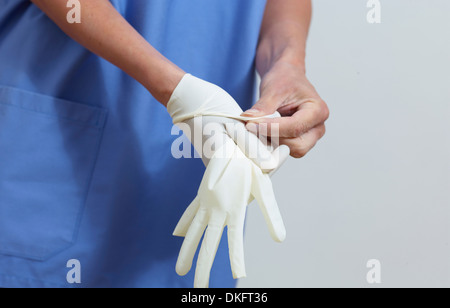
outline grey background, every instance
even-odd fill
[[[316,0],[314,4],[314,11],[308,46],[307,66],[308,76],[330,108],[331,116],[327,124],[327,134],[307,156],[300,160],[290,159],[272,179],[287,230],[287,240],[281,244],[272,241],[257,205],[253,203],[249,209],[245,245],[247,272],[248,277],[239,281],[238,287],[450,287],[449,207],[450,199],[450,0],[382,0],[382,24],[367,24],[367,0]],[[368,259],[378,259],[381,263],[381,284],[373,285],[366,281]]]

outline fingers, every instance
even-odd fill
[[[264,119],[260,119],[247,123],[246,127],[250,131],[256,134],[261,134],[274,137],[295,138],[300,136],[315,127],[324,123],[330,114],[327,106],[324,101],[311,100],[303,102],[299,105],[295,113],[290,116],[280,117],[282,118]]]
[[[236,279],[246,277],[245,263],[244,258],[244,225],[246,208],[244,206],[241,213],[232,219],[230,220],[233,222],[228,225],[228,241],[230,261],[233,278]]]
[[[273,104],[272,100],[269,99],[269,100],[262,98],[250,109],[241,114],[243,116],[256,117],[274,113],[278,109],[278,105],[274,104]]]
[[[178,275],[183,276],[189,272],[191,268],[193,259],[201,238],[207,225],[207,212],[201,209],[197,214],[193,220],[187,232],[180,251],[177,262],[176,267],[176,271]]]
[[[178,223],[173,233],[174,236],[178,236],[182,237],[186,236],[186,234],[197,212],[200,205],[199,199],[197,196],[191,203],[185,211]]]
[[[195,275],[194,284],[194,288],[207,288],[209,285],[209,281],[210,273],[215,256],[222,236],[223,230],[225,225],[226,215],[224,214],[214,213],[205,233],[200,251],[199,253]]]
[[[232,123],[226,123],[226,129],[228,134],[235,142],[244,154],[254,162],[258,166],[261,168],[265,167],[265,170],[270,171],[278,166],[277,165],[271,153],[269,145],[265,144],[254,134],[248,131],[243,123],[239,122],[234,122]]]
[[[306,133],[296,138],[280,138],[280,143],[285,145],[289,147],[291,156],[295,158],[301,158],[305,156],[316,144],[324,135],[326,131],[325,125],[322,124],[310,130]]]
[[[254,162],[257,166],[261,168],[263,172],[268,173],[278,169],[289,155],[289,152],[286,156],[285,154],[288,149],[284,148],[274,150],[274,148],[279,146],[275,139],[270,141],[268,139],[265,135],[260,137],[248,131],[243,123],[237,122],[230,125],[226,123],[226,128],[227,132],[240,148],[243,153]],[[277,112],[276,112],[268,116],[264,118],[278,118],[282,116]],[[248,118],[244,119],[248,121]]]
[[[270,179],[268,175],[264,174],[259,174],[257,177],[256,175],[252,185],[252,193],[257,201],[262,212],[272,237],[275,241],[280,242],[284,241],[286,234],[286,230],[275,197]]]
[[[289,146],[285,145],[281,145],[275,149],[272,153],[273,157],[278,161],[278,166],[269,173],[270,176],[273,176],[284,163],[288,158],[290,154],[290,150]]]

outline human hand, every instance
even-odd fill
[[[289,148],[285,146],[273,147],[269,144],[264,143],[257,137],[246,130],[244,123],[249,119],[241,116],[242,110],[236,102],[226,91],[215,85],[190,75],[186,74],[175,89],[167,105],[167,109],[172,118],[174,123],[180,127],[188,138],[206,165],[216,149],[221,148],[226,139],[232,139],[251,160],[264,171],[269,173],[279,167],[282,162],[289,156]]]
[[[247,206],[252,200],[256,199],[266,219],[273,238],[281,242],[285,236],[285,228],[277,206],[269,174],[279,167],[289,155],[289,148],[285,146],[274,147],[261,141],[258,137],[246,130],[243,121],[249,120],[240,116],[242,110],[230,95],[219,87],[190,75],[185,75],[173,93],[167,107],[174,123],[182,129],[204,161],[207,168],[202,180],[197,196],[185,212],[176,227],[173,235],[185,237],[178,259],[176,268],[177,274],[184,275],[191,269],[193,258],[203,233],[205,234],[197,263],[194,287],[207,287],[211,268],[224,227],[228,226],[229,251],[233,275],[236,278],[245,276],[243,237],[243,230]]]
[[[258,117],[278,111],[282,116],[281,118],[269,119],[260,119],[248,122],[246,126],[248,130],[256,134],[265,134],[270,137],[279,137],[279,143],[288,146],[292,157],[299,158],[305,156],[325,134],[325,122],[329,116],[329,110],[326,104],[321,98],[313,86],[308,80],[302,70],[296,66],[286,62],[278,62],[266,73],[262,79],[260,89],[260,100],[250,109],[241,115]],[[276,129],[272,126],[275,124],[280,126]]]

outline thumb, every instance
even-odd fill
[[[278,106],[271,101],[272,100],[259,99],[261,100],[257,101],[255,105],[250,109],[241,114],[243,116],[254,117],[258,117],[273,114],[276,110],[277,112]]]

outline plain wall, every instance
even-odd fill
[[[327,124],[327,134],[307,156],[299,160],[290,159],[273,178],[273,184],[287,229],[287,240],[280,244],[272,241],[256,202],[249,207],[245,241],[245,255],[248,277],[239,281],[238,287],[450,287],[450,219],[450,0],[381,0],[381,24],[369,24],[366,19],[368,10],[366,0],[315,0],[307,53],[307,66],[308,76],[330,108],[331,116]],[[381,264],[381,284],[369,284],[365,278],[369,269],[365,266],[369,259],[378,259]]]

